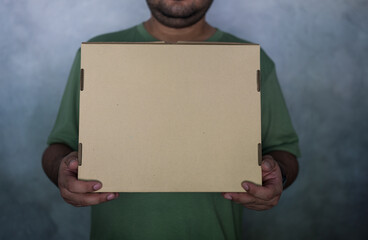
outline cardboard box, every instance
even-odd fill
[[[245,192],[240,183],[246,179],[261,185],[261,170],[259,163],[261,156],[261,123],[259,81],[260,57],[260,45],[212,43],[184,43],[168,44],[160,43],[82,43],[79,139],[79,179],[100,181],[104,184],[101,191],[106,192]]]

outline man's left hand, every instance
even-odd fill
[[[262,171],[262,186],[260,186],[250,182],[243,182],[242,187],[247,191],[243,193],[223,193],[224,198],[231,200],[242,205],[247,208],[255,210],[266,210],[271,208],[277,205],[280,198],[283,190],[282,177],[280,168],[278,164],[271,155],[264,155],[261,167]]]

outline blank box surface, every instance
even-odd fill
[[[258,161],[259,156],[258,145],[261,141],[261,130],[260,93],[257,89],[257,72],[260,68],[260,45],[182,43],[178,44],[148,43],[83,43],[81,61],[83,90],[80,91],[79,141],[82,146],[80,150],[81,156],[78,177],[85,180],[100,180],[103,184],[102,192],[244,192],[240,182],[249,180],[261,185],[261,171]]]

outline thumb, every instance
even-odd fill
[[[78,162],[76,158],[74,158],[70,160],[68,165],[67,165],[69,170],[74,171],[72,172],[76,172],[78,168]]]
[[[64,160],[63,160],[67,167],[67,170],[71,171],[76,173],[78,168],[77,153],[75,152],[73,152],[71,153],[64,158]]]
[[[263,157],[263,160],[261,166],[263,172],[270,172],[274,169],[276,165],[276,161],[272,158],[272,156],[267,155]]]

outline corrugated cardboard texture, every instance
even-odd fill
[[[108,44],[90,44],[82,44],[82,58],[81,67],[84,71],[84,88],[80,95],[80,114],[79,141],[83,144],[82,164],[79,168],[79,178],[87,180],[93,179],[100,180],[103,184],[101,191],[136,192],[242,192],[241,181],[248,180],[261,184],[261,170],[258,164],[258,145],[261,141],[260,94],[257,90],[257,72],[260,68],[260,49],[259,45],[173,44]]]

